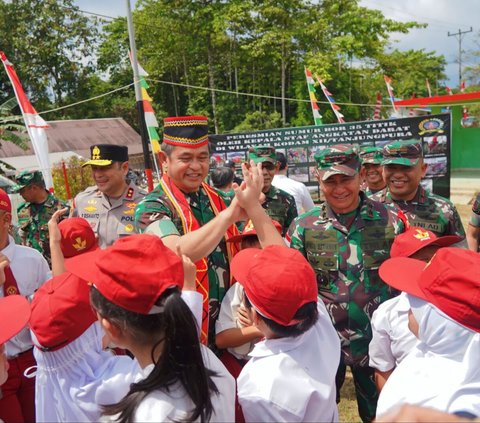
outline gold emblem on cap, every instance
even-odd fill
[[[430,238],[430,236],[428,232],[421,229],[416,229],[416,234],[414,234],[414,236],[417,240],[418,239],[422,241],[425,240],[429,240]]]
[[[101,153],[99,148],[100,147],[96,146],[92,149],[92,160],[99,160],[101,159],[100,154]]]
[[[80,237],[76,237],[78,238],[75,238],[75,243],[71,245],[76,249],[74,250],[80,251],[86,248],[86,244],[87,244],[86,240]]]

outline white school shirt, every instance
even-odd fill
[[[51,277],[51,271],[45,258],[36,250],[32,248],[15,244],[14,237],[8,236],[9,241],[8,245],[0,251],[10,260],[10,267],[14,276],[19,290],[19,294],[25,297],[31,297],[37,289]],[[6,354],[9,359],[33,347],[32,339],[27,325],[20,333],[6,343]],[[0,298],[4,296],[3,285],[0,289]]]
[[[155,422],[182,421],[189,415],[194,406],[191,400],[181,384],[177,381],[168,391],[164,390],[157,390],[151,393],[141,402],[136,410],[133,421],[138,422]],[[205,366],[217,374],[212,378],[219,393],[212,396],[213,413],[210,420],[212,422],[233,422],[235,419],[235,379],[230,374],[214,353],[205,346],[201,345],[202,354]],[[148,376],[155,366],[152,364],[143,369],[143,374],[144,378]]]
[[[336,403],[335,377],[340,359],[340,342],[323,302],[318,301],[319,319],[313,327],[298,337],[268,339],[258,342],[250,354],[251,360],[246,364],[237,380],[238,397],[246,422],[290,422],[313,421],[329,422],[338,421],[338,411]]]
[[[218,319],[217,319],[215,328],[217,334],[229,329],[242,327],[237,318],[237,314],[238,308],[242,305],[244,288],[238,281],[228,290],[222,302]],[[232,355],[241,360],[248,360],[249,356],[248,355],[255,345],[255,342],[248,342],[237,347],[227,348],[227,349]]]
[[[418,340],[408,327],[408,313],[410,306],[405,293],[401,293],[400,295],[381,304],[373,314],[371,319],[372,333],[372,339],[369,345],[369,366],[378,370],[384,372],[394,369],[408,354],[415,346],[418,342]]]
[[[303,183],[296,181],[290,178],[285,175],[275,175],[272,181],[272,185],[279,189],[283,190],[294,197],[297,209],[298,214],[300,214],[308,211],[314,207],[314,203],[311,197],[310,193],[307,188]]]

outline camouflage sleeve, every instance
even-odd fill
[[[304,242],[304,228],[299,224],[299,220],[297,217],[290,225],[285,239],[288,246],[297,250],[306,257],[306,254]]]
[[[443,235],[456,235],[465,238],[466,234],[459,214],[455,206],[451,203],[450,204],[451,211],[450,214],[450,221],[448,227],[448,231]]]
[[[149,226],[156,222],[156,228],[155,233],[162,237],[170,235],[180,235],[180,234],[173,221],[173,213],[162,200],[162,197],[154,191],[143,198],[137,205],[135,209],[135,228],[138,233],[144,233]]]
[[[387,210],[389,216],[389,220],[393,227],[395,235],[401,234],[406,231],[409,227],[409,223],[407,218],[404,212],[394,203],[388,204],[381,203]]]
[[[298,214],[298,213],[295,201],[293,197],[294,196],[289,196],[288,198],[287,196],[288,202],[288,206],[287,213],[285,221],[285,227],[290,227],[293,221],[297,218]]]
[[[471,214],[469,223],[473,226],[478,227],[480,227],[480,193],[478,193],[476,198],[474,204],[473,202],[472,210],[472,214]]]

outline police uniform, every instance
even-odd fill
[[[262,205],[268,215],[274,220],[278,221],[283,226],[282,235],[285,236],[290,225],[298,215],[297,209],[294,197],[286,192],[272,185],[267,192],[264,192],[265,200]],[[268,146],[257,146],[249,148],[248,158],[256,163],[263,163],[268,162],[276,165],[277,161],[274,147]]]
[[[21,244],[35,249],[41,253],[46,259],[51,267],[51,261],[49,241],[48,222],[54,213],[58,210],[68,207],[66,203],[53,195],[52,193],[48,192],[48,196],[44,202],[40,204],[25,202],[20,205],[17,210],[18,222],[18,233]],[[12,192],[17,193],[25,187],[33,183],[44,184],[43,176],[40,171],[27,171],[20,172],[16,180],[17,185],[12,188]]]
[[[453,204],[448,199],[427,191],[420,184],[413,199],[406,201],[392,199],[391,194],[388,189],[384,192],[378,194],[372,197],[375,200],[387,204],[395,204],[403,211],[407,218],[410,225],[422,228],[434,232],[437,236],[452,235],[456,235],[465,238],[465,231],[458,212]],[[383,148],[383,165],[396,164],[406,166],[414,166],[423,155],[421,143],[415,140],[408,140],[390,143]]]
[[[336,214],[326,202],[299,216],[289,230],[287,237],[291,247],[300,251],[309,261],[316,273],[319,295],[325,304],[342,344],[342,358],[337,377],[338,392],[344,379],[346,365],[350,366],[353,374],[360,416],[363,421],[371,421],[375,416],[376,403],[378,396],[373,379],[373,369],[368,367],[368,346],[372,338],[370,320],[373,313],[380,304],[396,294],[379,278],[378,269],[381,263],[388,258],[395,235],[404,231],[404,223],[395,208],[378,203],[368,198],[360,190],[360,199],[358,207],[350,213],[342,215]],[[324,180],[332,175],[342,173],[352,177],[352,169],[358,172],[359,164],[355,149],[348,145],[338,145],[318,152],[315,156],[320,171],[324,173]]]
[[[130,235],[135,232],[134,219],[135,207],[146,194],[146,191],[138,187],[131,181],[120,198],[110,198],[100,191],[96,186],[90,187],[77,195],[74,201],[74,210],[73,215],[86,219],[90,224],[98,239],[98,244],[102,249],[114,243],[118,238]],[[128,161],[128,150],[125,146],[105,145],[98,145],[91,147],[92,159],[83,165],[93,165],[104,166],[109,165],[113,162],[123,162]]]

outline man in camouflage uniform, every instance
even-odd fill
[[[404,223],[394,207],[381,204],[370,199],[360,190],[359,161],[356,148],[351,145],[336,145],[317,152],[314,156],[318,166],[318,178],[325,202],[297,218],[289,229],[287,240],[292,248],[299,250],[308,260],[316,272],[320,299],[324,301],[342,343],[342,355],[337,376],[337,397],[344,380],[346,365],[350,366],[353,375],[359,413],[362,421],[371,421],[375,416],[378,395],[373,378],[374,370],[368,366],[368,346],[372,336],[370,321],[372,314],[379,305],[394,295],[389,287],[380,280],[378,273],[379,265],[389,257],[389,252],[395,235],[404,231]]]
[[[423,159],[423,150],[421,141],[414,139],[410,140],[393,142],[383,147],[383,155],[384,177],[388,187],[387,191],[372,198],[386,204],[395,203],[405,214],[411,226],[420,227],[434,232],[437,236],[456,235],[465,238],[465,232],[459,215],[454,205],[447,199],[426,190],[419,183],[425,174],[427,166]]]
[[[469,249],[475,252],[478,252],[480,233],[480,192],[476,197],[475,201],[472,207],[472,211],[467,229],[467,240]]]
[[[362,182],[361,188],[365,193],[368,198],[375,194],[382,194],[386,189],[386,183],[383,177],[382,154],[382,150],[380,147],[368,146],[362,148],[359,154],[361,165],[360,175]]]
[[[274,220],[278,221],[282,226],[282,235],[285,236],[290,225],[298,214],[294,197],[282,190],[272,185],[273,178],[278,170],[279,164],[276,158],[275,149],[270,146],[258,146],[249,148],[248,158],[256,163],[261,163],[264,180],[263,192],[265,196],[265,200],[262,204],[268,215]]]
[[[96,185],[88,188],[77,195],[74,201],[73,215],[86,219],[90,224],[98,240],[98,244],[102,249],[114,243],[118,238],[134,234],[134,213],[137,203],[145,196],[146,192],[138,187],[131,181],[126,179],[128,171],[128,147],[118,145],[98,144],[90,147],[91,153],[91,159],[82,165],[91,166],[92,174]]]
[[[218,316],[221,302],[230,283],[229,261],[234,252],[232,243],[226,243],[226,239],[238,233],[234,224],[239,218],[235,200],[228,208],[216,190],[203,182],[208,173],[210,152],[208,141],[208,125],[207,118],[202,116],[184,116],[186,117],[165,118],[162,151],[166,158],[166,173],[162,177],[158,186],[139,203],[135,211],[135,222],[138,232],[153,233],[160,237],[166,246],[175,251],[177,246],[197,265],[197,290],[204,295],[202,326],[202,341],[213,347],[215,336],[215,322]]]
[[[56,197],[46,189],[45,183],[41,172],[27,170],[20,173],[16,178],[16,184],[12,189],[12,193],[19,193],[25,201],[17,208],[18,222],[18,232],[22,245],[34,248],[40,252],[51,267],[51,261],[49,241],[48,222],[54,213],[58,210],[67,207],[66,203]]]

